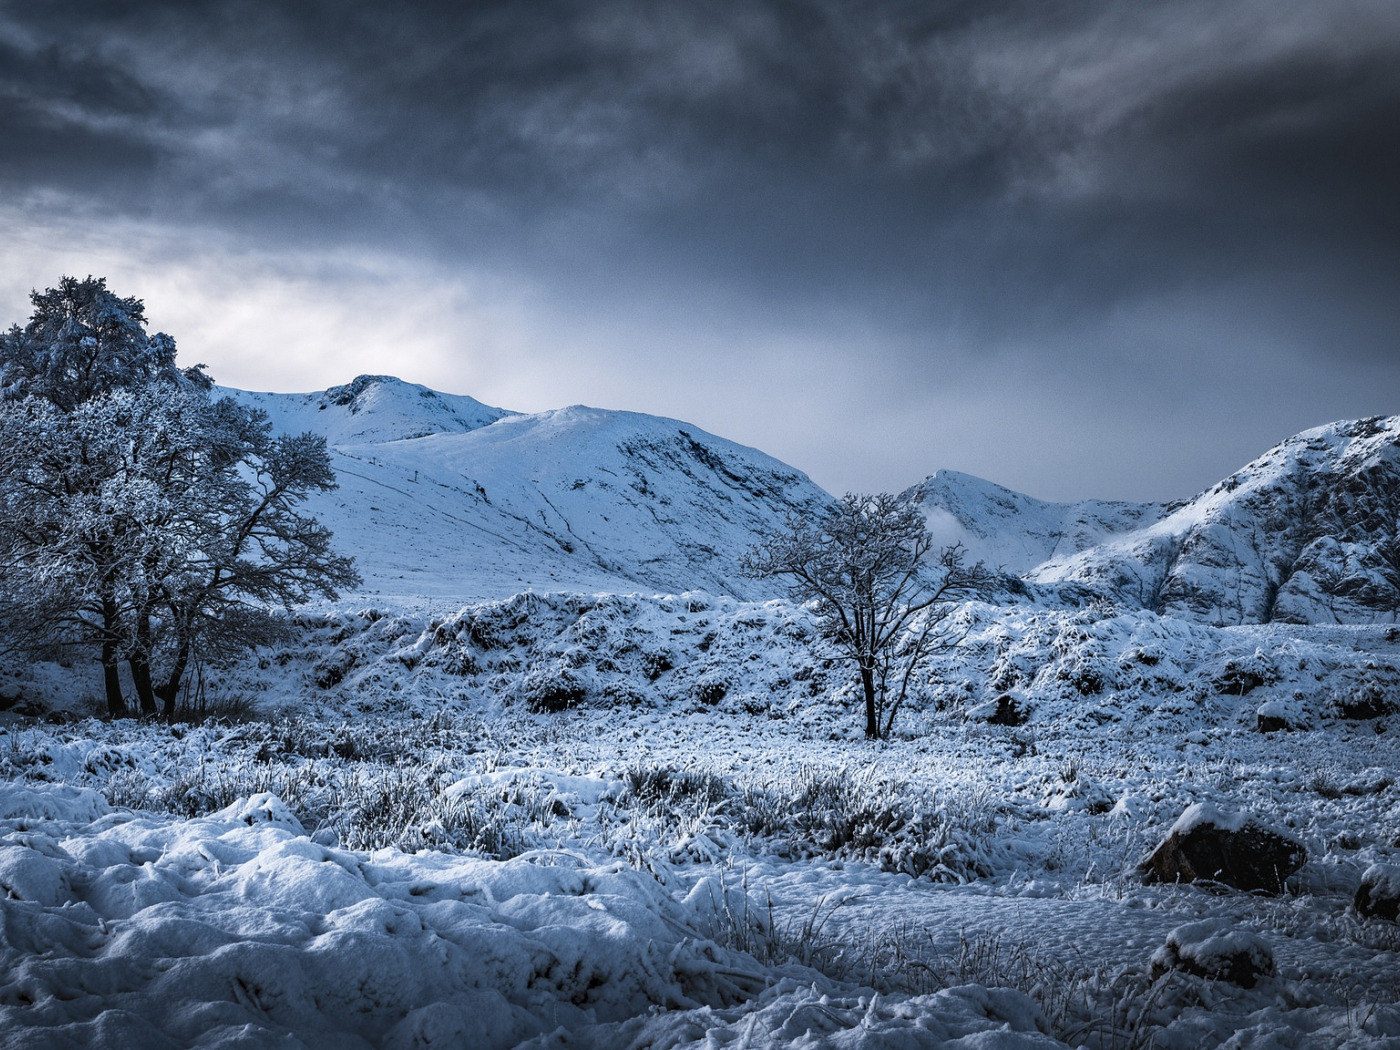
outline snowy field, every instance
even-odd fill
[[[0,683],[12,706],[0,728],[1,1046],[922,1047],[1400,1047],[1400,926],[1356,915],[1351,902],[1368,868],[1400,862],[1400,765],[1391,713],[1400,649],[1387,627],[1210,627],[1100,606],[1074,611],[968,605],[962,647],[935,664],[888,742],[864,741],[844,667],[812,658],[807,618],[787,602],[747,603],[692,594],[670,598],[530,594],[450,611],[346,608],[302,616],[303,638],[207,685],[206,705],[232,715],[189,726],[25,717],[42,706],[82,711],[85,669],[30,668]],[[1144,883],[1138,865],[1193,803],[1251,815],[1303,844],[1308,859],[1279,896]],[[1253,985],[1190,971],[1222,946],[1255,959]],[[1260,712],[1286,718],[1293,731],[1259,732]],[[1004,696],[1023,724],[994,724]]]

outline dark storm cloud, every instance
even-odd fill
[[[657,5],[633,2],[433,4],[58,1],[0,6],[0,190],[45,208],[52,190],[89,209],[271,245],[376,248],[527,276],[563,317],[641,317],[650,331],[708,323],[740,354],[756,324],[796,332],[862,331],[885,396],[917,402],[920,390],[1035,360],[1035,374],[1097,400],[1152,392],[1154,406],[1189,404],[1197,387],[1256,364],[1242,349],[1274,339],[1291,354],[1381,364],[1393,359],[1400,274],[1400,10],[1391,0],[1175,2],[1028,0],[854,5],[808,0]]]
[[[1233,19],[1194,4],[890,4],[861,11],[816,3],[662,5],[526,3],[461,5],[189,3],[15,5],[3,54],[8,115],[39,164],[76,166],[97,139],[113,144],[94,166],[114,173],[162,162],[156,201],[176,198],[256,222],[265,208],[285,222],[284,194],[308,208],[308,225],[327,222],[312,202],[353,202],[373,209],[358,219],[393,229],[420,204],[439,209],[431,226],[461,235],[494,216],[503,227],[544,216],[598,213],[644,235],[673,231],[714,252],[716,269],[753,262],[791,280],[848,277],[843,261],[928,268],[994,223],[984,260],[1001,265],[1024,244],[1051,253],[1026,270],[1060,269],[1061,255],[1098,245],[1112,273],[1140,235],[1169,257],[1217,240],[1245,253],[1348,232],[1378,249],[1394,243],[1400,65],[1395,18],[1382,5],[1340,4],[1332,20],[1286,4],[1232,5]],[[645,242],[637,250],[649,257],[676,246]]]

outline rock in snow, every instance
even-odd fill
[[[1225,813],[1208,804],[1197,803],[1188,808],[1174,824],[1163,841],[1144,862],[1149,881],[1190,883],[1208,881],[1247,891],[1282,892],[1285,880],[1302,866],[1306,858],[1304,846],[1242,813]]]
[[[1254,987],[1259,978],[1272,975],[1275,970],[1273,954],[1267,943],[1257,935],[1237,928],[1226,919],[1209,919],[1175,928],[1169,934],[1166,944],[1155,953],[1151,961],[1151,972],[1154,979],[1171,970],[1179,970],[1206,978],[1225,981],[1246,988]]]
[[[1305,729],[1306,721],[1295,705],[1279,700],[1272,700],[1264,703],[1256,710],[1256,724],[1258,731],[1264,733]]]
[[[1363,874],[1361,882],[1354,899],[1354,908],[1358,915],[1367,918],[1374,917],[1395,921],[1400,920],[1400,865],[1388,864],[1372,864]]]

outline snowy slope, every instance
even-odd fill
[[[923,505],[930,529],[942,544],[962,543],[972,561],[980,560],[1014,574],[1028,573],[1049,560],[1068,557],[1115,536],[1158,521],[1170,508],[1164,504],[1085,500],[1066,504],[1042,501],[973,476],[942,469],[907,491]]]
[[[1180,504],[1140,504],[1093,501],[1049,504],[967,475],[942,470],[909,491],[922,502],[932,530],[944,543],[961,542],[972,556],[1054,591],[1065,584],[1099,593],[1120,605],[1218,625],[1282,621],[1309,623],[1392,621],[1400,604],[1400,417],[1336,422],[1289,438],[1196,498]]]
[[[1400,514],[1400,416],[1333,423],[1291,437],[1159,521],[1071,555],[1054,557],[1027,575],[1038,582],[1073,582],[1101,589],[1121,603],[1207,622],[1231,624],[1286,620],[1296,622],[1368,622],[1393,620],[1398,593],[1386,583],[1383,555],[1395,548]]]
[[[777,594],[774,584],[747,580],[738,571],[739,556],[792,512],[814,513],[830,498],[802,473],[770,457],[675,420],[578,406],[534,415],[514,414],[391,379],[362,376],[351,384],[319,394],[292,395],[229,393],[268,412],[278,429],[322,433],[330,443],[340,489],[312,499],[307,507],[334,531],[339,547],[355,556],[368,593],[429,598],[501,597],[527,589],[674,592],[701,589],[751,598]]]

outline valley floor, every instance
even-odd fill
[[[5,975],[0,986],[3,1046],[227,1045],[388,1046],[936,1046],[1379,1047],[1400,1045],[1400,933],[1391,922],[1357,920],[1347,907],[1364,866],[1398,852],[1394,736],[1364,724],[1326,733],[1263,734],[1233,731],[1154,751],[1124,734],[1098,737],[963,731],[880,744],[848,739],[841,726],[650,712],[574,711],[551,715],[378,717],[338,724],[298,717],[187,729],[90,721],[58,727],[12,719],[3,729],[0,850]],[[1312,859],[1279,899],[1141,884],[1133,866],[1191,800],[1247,809],[1299,837]],[[1277,972],[1249,990],[1172,971],[1153,980],[1149,962],[1174,927],[1213,916],[1255,933],[1271,948]]]

